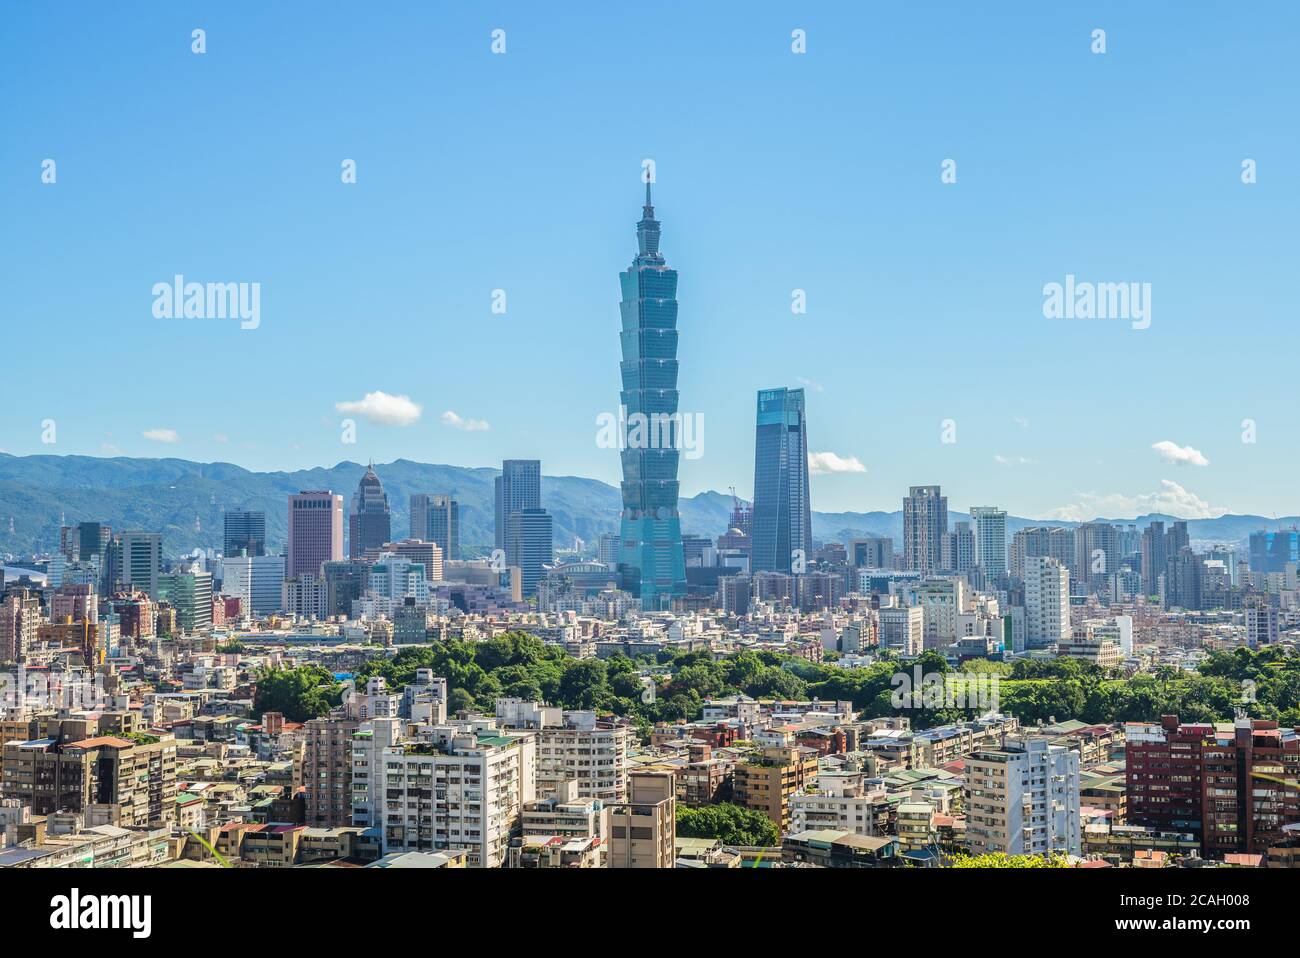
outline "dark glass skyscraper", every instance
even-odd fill
[[[349,523],[349,558],[361,558],[367,549],[380,547],[391,540],[391,520],[388,500],[378,476],[370,464],[363,476],[352,499]]]
[[[677,304],[677,272],[669,268],[659,250],[660,224],[655,218],[648,180],[643,216],[637,225],[638,253],[630,267],[621,274],[621,404],[629,428],[625,428],[621,453],[623,474],[620,567],[623,588],[640,597],[644,610],[670,609],[673,598],[685,595],[685,569],[678,508],[678,470],[681,424],[678,415]]]
[[[265,511],[231,511],[224,513],[223,546],[223,556],[230,558],[242,556],[257,557],[265,554]]]
[[[804,389],[777,388],[758,392],[757,413],[751,567],[755,571],[804,571],[795,567],[795,551],[801,552],[805,561],[811,559],[812,543],[805,400]]]

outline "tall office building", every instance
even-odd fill
[[[942,541],[948,525],[946,497],[942,496],[939,486],[915,486],[909,488],[909,494],[903,501],[904,564],[907,570],[931,574],[940,570],[942,563]]]
[[[161,533],[126,531],[121,534],[121,565],[118,580],[127,591],[141,591],[156,601],[159,597],[159,577],[161,570]]]
[[[506,550],[510,565],[520,567],[522,595],[526,598],[535,595],[545,566],[553,563],[553,525],[551,516],[545,509],[523,509],[513,514],[510,524],[510,536]]]
[[[212,627],[213,598],[212,575],[207,572],[174,572],[159,576],[159,600],[168,602],[175,610],[177,627],[187,635],[208,632]]]
[[[1160,578],[1164,574],[1167,559],[1166,542],[1166,532],[1162,521],[1152,521],[1142,533],[1141,542],[1141,583],[1144,594],[1148,596],[1158,595]]]
[[[282,585],[285,579],[285,557],[281,555],[230,556],[222,560],[222,594],[240,599],[242,610],[250,615],[268,615],[281,611]]]
[[[460,559],[459,540],[459,503],[448,495],[413,494],[410,498],[410,538],[436,543],[442,551],[444,560],[453,561]]]
[[[1088,522],[1076,527],[1074,531],[1075,545],[1075,556],[1070,575],[1079,587],[1076,591],[1082,594],[1096,593],[1106,588],[1109,575],[1119,571],[1121,553],[1119,530],[1111,524],[1102,522]]]
[[[855,568],[880,569],[891,569],[894,561],[892,537],[867,537],[862,539],[850,539],[847,550],[848,563]]]
[[[303,575],[319,575],[324,562],[343,560],[343,497],[328,490],[320,491],[304,491],[288,496],[288,527],[285,578],[293,578]]]
[[[751,570],[756,571],[804,571],[796,566],[796,552],[805,562],[811,559],[812,547],[809,469],[807,443],[805,394],[803,389],[778,388],[759,391],[757,400],[754,483],[754,501],[751,516]]]
[[[999,575],[1008,571],[1006,527],[1007,512],[992,506],[974,506],[971,510],[971,515],[975,525],[975,560],[990,577]]]
[[[329,561],[322,566],[327,593],[326,605],[328,615],[351,617],[353,610],[352,603],[365,595],[369,583],[370,565],[360,560]]]
[[[604,533],[599,536],[598,547],[598,561],[612,569],[616,569],[621,549],[621,544],[618,534]]]
[[[74,558],[84,562],[89,561],[96,557],[102,558],[111,538],[111,527],[98,522],[80,522],[76,528],[75,540],[76,544],[76,554]]]
[[[641,430],[631,429],[622,439],[622,499],[620,571],[623,587],[639,597],[645,610],[670,609],[674,597],[685,596],[685,566],[678,509],[678,468],[681,443],[678,388],[676,271],[668,267],[659,249],[660,225],[655,216],[648,180],[643,216],[637,225],[638,253],[630,267],[621,274],[621,382],[620,403],[631,426],[644,419]]]
[[[1069,570],[1057,560],[1042,556],[1026,558],[1024,579],[1025,597],[1026,641],[1030,647],[1045,647],[1071,637],[1069,602]]]
[[[265,555],[265,512],[257,511],[233,511],[224,513],[223,557],[247,556],[252,557]]]
[[[379,478],[370,463],[352,498],[349,520],[349,558],[358,558],[365,555],[367,549],[380,547],[391,539],[391,519],[388,501]]]
[[[507,548],[510,518],[513,513],[528,509],[541,508],[540,485],[540,460],[504,460],[502,466],[502,474],[496,478],[495,499],[496,547],[503,550]]]

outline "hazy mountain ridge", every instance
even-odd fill
[[[58,548],[60,518],[69,525],[84,520],[103,520],[115,529],[163,531],[166,551],[175,555],[198,546],[220,548],[222,513],[230,508],[266,511],[269,546],[280,549],[286,532],[286,496],[303,489],[330,489],[344,496],[346,509],[366,464],[346,461],[334,465],[290,472],[254,472],[228,462],[200,463],[174,458],[154,459],[0,454],[0,553],[24,554]],[[451,493],[460,503],[461,541],[468,554],[493,543],[495,469],[420,463],[400,458],[390,464],[375,464],[392,507],[394,537],[405,537],[409,531],[409,496],[413,493]],[[620,503],[619,488],[597,480],[572,476],[543,476],[542,503],[553,514],[556,545],[570,546],[575,536],[593,544],[601,532],[617,532]],[[813,513],[813,535],[819,540],[871,534],[891,536],[901,550],[902,511],[859,512]],[[1258,529],[1287,527],[1300,521],[1298,517],[1227,516],[1187,521],[1193,540],[1237,543]],[[732,506],[731,496],[711,490],[680,501],[684,533],[715,536],[725,530]],[[1054,524],[1073,527],[1079,524],[1008,516],[1009,534],[1030,525]],[[1150,520],[1177,521],[1173,516],[1152,515],[1126,519],[1099,520],[1144,527]],[[949,513],[951,522],[968,520],[967,513]]]

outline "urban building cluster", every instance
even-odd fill
[[[863,533],[813,536],[807,398],[801,388],[764,388],[757,393],[752,503],[735,498],[725,532],[709,536],[682,529],[677,476],[684,429],[677,393],[676,271],[666,266],[648,184],[634,262],[621,276],[621,419],[649,422],[663,442],[622,436],[621,514],[596,541],[559,554],[538,460],[507,459],[495,481],[494,542],[462,542],[458,493],[447,488],[410,495],[408,530],[394,530],[388,492],[372,463],[350,497],[326,488],[287,495],[285,542],[268,542],[266,510],[226,511],[222,549],[167,555],[162,530],[115,529],[93,517],[63,526],[56,554],[28,557],[19,576],[0,574],[0,867],[942,867],[965,855],[1043,855],[1082,867],[1300,866],[1300,737],[1293,728],[1238,712],[1217,722],[1187,722],[1172,714],[1098,725],[1067,713],[1025,723],[993,701],[961,702],[967,720],[920,728],[907,710],[930,706],[905,696],[891,715],[848,701],[705,696],[697,712],[667,722],[510,696],[466,708],[454,675],[422,668],[401,685],[355,675],[408,649],[527,633],[574,660],[629,660],[651,701],[676,652],[715,660],[756,652],[853,671],[891,663],[921,684],[922,664],[1081,662],[1117,679],[1167,670],[1194,673],[1215,650],[1244,648],[1293,655],[1300,628],[1300,531],[1262,531],[1241,544],[1193,542],[1186,522],[1012,524],[1005,508],[976,504],[953,522],[940,486],[914,485],[902,500],[902,539]],[[281,671],[308,667],[345,691],[298,721],[258,705],[259,688]],[[701,808],[763,823],[760,843],[706,833]]]

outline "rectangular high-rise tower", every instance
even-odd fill
[[[942,562],[942,541],[944,534],[948,531],[947,500],[941,493],[939,486],[915,486],[909,488],[909,495],[903,500],[904,564],[906,569],[929,575],[941,570]]]
[[[621,406],[622,514],[620,526],[620,569],[623,588],[640,597],[644,610],[670,609],[673,598],[685,595],[685,568],[678,509],[678,469],[681,441],[678,389],[676,271],[668,267],[659,249],[660,225],[655,217],[648,180],[643,216],[637,225],[638,253],[630,267],[621,274]]]
[[[229,558],[241,556],[256,557],[265,555],[265,511],[229,511],[224,513],[223,556]]]
[[[343,560],[343,496],[327,491],[306,491],[288,496],[288,526],[286,568],[286,578],[307,575],[319,576],[323,562]]]
[[[459,503],[447,494],[411,494],[410,499],[410,534],[412,538],[436,543],[441,549],[445,560],[459,560]]]
[[[508,549],[510,534],[510,517],[514,513],[529,509],[541,509],[540,490],[540,460],[503,460],[502,473],[495,481],[495,544],[498,549]]]
[[[757,401],[754,486],[754,499],[751,522],[753,571],[803,572],[806,561],[811,557],[812,543],[805,396],[804,389],[778,388],[758,391]]]

